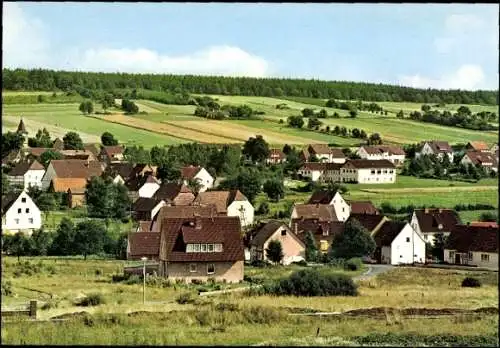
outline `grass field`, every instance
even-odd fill
[[[2,260],[2,280],[11,280],[15,297],[2,295],[2,305],[13,305],[34,298],[48,302],[48,296],[32,290],[44,291],[53,295],[52,303],[59,301],[59,307],[39,310],[38,318],[45,319],[60,315],[85,311],[88,315],[75,315],[65,322],[2,322],[2,344],[110,344],[133,345],[184,344],[297,345],[358,345],[356,340],[369,334],[388,334],[403,338],[417,333],[423,336],[452,335],[465,340],[480,335],[497,338],[498,316],[489,314],[435,318],[421,317],[403,317],[399,312],[405,308],[453,308],[474,309],[482,307],[498,307],[498,273],[408,268],[397,268],[370,280],[359,282],[359,297],[327,297],[253,296],[237,293],[206,298],[196,298],[193,304],[178,304],[175,300],[181,293],[190,292],[194,295],[196,289],[189,289],[179,285],[162,288],[146,286],[147,303],[142,305],[142,286],[111,283],[110,278],[113,273],[121,272],[124,262],[112,260],[80,260],[73,258],[28,258],[35,263],[42,262],[44,270],[51,266],[51,272],[42,271],[35,275],[14,277],[17,259],[5,256]],[[393,307],[384,317],[325,317],[289,316],[290,312],[317,310],[327,312],[372,308],[373,307]],[[77,297],[96,291],[104,295],[106,303],[95,307],[75,307],[72,303]],[[274,277],[292,271],[282,267],[256,270],[250,267],[245,269],[246,274]],[[465,276],[474,276],[482,281],[482,288],[461,288],[460,283]],[[418,341],[410,341],[404,345],[419,346]],[[220,309],[221,303],[232,310]]]
[[[461,219],[462,223],[464,223],[476,221],[480,221],[480,218],[481,214],[486,213],[491,213],[497,216],[498,216],[498,209],[496,210],[484,210],[466,211],[462,211],[458,212],[459,215]]]

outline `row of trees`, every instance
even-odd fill
[[[2,88],[10,90],[40,90],[49,91],[60,90],[64,91],[75,90],[82,94],[90,94],[94,91],[100,90],[127,89],[139,89],[177,93],[213,94],[259,96],[297,96],[319,98],[329,98],[345,100],[358,100],[430,103],[465,104],[484,104],[493,105],[498,104],[498,91],[473,91],[451,90],[421,89],[382,84],[296,79],[272,78],[226,77],[182,75],[131,74],[121,73],[97,73],[58,71],[43,69],[3,69],[2,78]]]
[[[357,111],[366,111],[374,113],[378,113],[387,115],[389,113],[379,105],[373,102],[369,103],[364,103],[359,100],[355,102],[339,101],[334,99],[330,99],[326,101],[325,106],[349,111],[352,118],[353,117],[357,117],[352,115],[357,115]]]

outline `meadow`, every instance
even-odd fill
[[[327,297],[259,296],[237,293],[206,297],[196,297],[196,287],[178,284],[165,287],[146,286],[147,303],[142,305],[142,284],[111,283],[111,275],[122,271],[125,261],[99,259],[57,258],[22,258],[21,263],[28,259],[34,264],[42,262],[41,271],[31,275],[23,274],[16,276],[17,260],[11,257],[2,257],[2,281],[10,280],[15,297],[2,295],[2,305],[12,305],[34,298],[51,304],[38,311],[38,322],[6,321],[2,323],[2,344],[113,344],[128,345],[205,344],[226,345],[230,344],[259,345],[330,345],[389,344],[395,340],[402,345],[415,346],[427,339],[434,341],[434,345],[442,341],[459,342],[466,345],[497,341],[498,315],[488,313],[437,317],[419,316],[409,317],[402,314],[406,308],[433,309],[455,308],[472,309],[488,307],[498,308],[498,273],[397,267],[372,279],[359,282],[359,295],[355,297]],[[340,316],[303,316],[295,314],[318,311],[331,312],[358,310],[363,311],[375,307],[390,308],[382,312],[382,317],[363,314],[359,317]],[[245,267],[245,274],[271,278],[285,275],[300,266],[261,268]],[[73,304],[76,299],[91,292],[100,292],[106,303],[93,307],[78,307]],[[482,288],[461,288],[461,280],[467,276],[474,276],[482,281]],[[187,292],[192,293],[193,302],[185,304],[177,303],[176,298]],[[43,321],[50,318],[62,316],[66,321]]]

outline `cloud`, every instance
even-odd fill
[[[401,85],[417,88],[455,89],[470,90],[475,90],[484,88],[485,75],[481,66],[471,64],[467,64],[461,66],[457,71],[452,74],[446,75],[437,79],[421,76],[418,74],[411,76],[400,76],[399,81]]]
[[[229,46],[212,46],[190,54],[174,56],[157,52],[143,48],[111,48],[107,47],[84,49],[77,47],[56,52],[50,49],[47,28],[40,20],[25,13],[18,3],[4,3],[3,28],[3,43],[4,67],[21,68],[43,67],[55,69],[80,70],[106,72],[167,73],[213,75],[265,77],[269,73],[269,63],[263,58],[247,52],[239,47]]]

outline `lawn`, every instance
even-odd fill
[[[459,211],[458,213],[463,224],[464,223],[476,221],[480,221],[480,216],[484,213],[491,213],[497,216],[498,216],[498,210],[476,210],[472,211]]]

